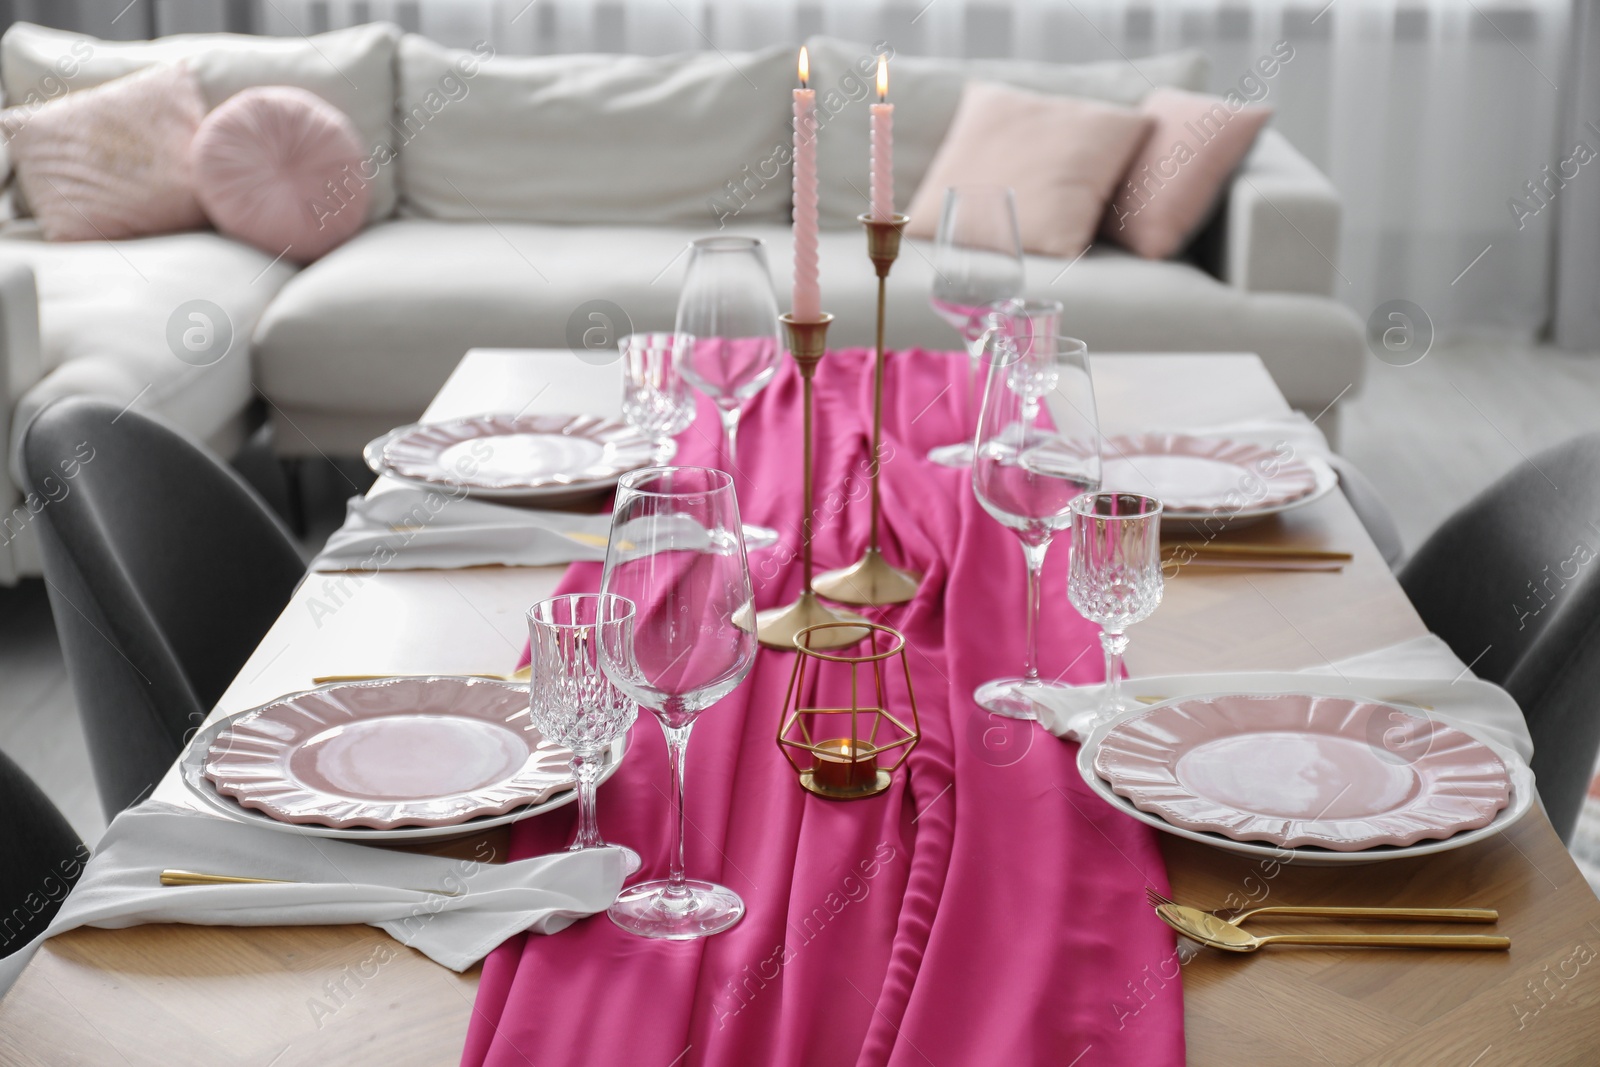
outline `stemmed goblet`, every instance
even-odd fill
[[[651,332],[630,334],[618,341],[623,363],[623,414],[628,423],[653,441],[655,448],[653,458],[655,466],[665,463],[675,452],[673,438],[693,424],[696,412],[695,398],[682,368],[695,338],[682,333]]]
[[[1024,285],[1023,255],[1013,192],[1009,187],[972,185],[947,188],[934,247],[934,280],[929,301],[934,311],[954,328],[962,338],[969,354],[968,396],[983,385],[980,379],[984,336],[993,324],[991,305],[1021,296]],[[930,449],[928,459],[943,466],[963,468],[972,463],[973,447],[970,424],[962,428],[969,433],[963,441]]]
[[[1039,682],[1039,630],[1040,585],[1045,556],[1055,534],[1071,525],[1071,502],[1082,493],[1099,489],[1101,474],[1100,445],[1095,396],[1084,342],[1050,333],[1025,332],[1026,316],[989,330],[983,348],[988,367],[972,471],[974,494],[987,512],[1018,535],[1027,566],[1026,657],[1022,675],[987,681],[973,694],[978,704],[994,714],[1019,719],[1036,719],[1034,707],[1022,688]]]
[[[619,485],[602,583],[604,592],[626,597],[637,606],[630,625],[608,634],[602,646],[602,669],[615,684],[656,715],[666,737],[671,763],[671,809],[674,838],[669,877],[642,882],[626,889],[609,909],[610,917],[622,928],[647,937],[686,939],[713,934],[732,926],[743,915],[744,903],[730,888],[686,877],[684,857],[685,754],[690,733],[700,713],[735,689],[750,672],[756,652],[755,617],[751,583],[731,475],[718,470],[693,467],[649,468],[624,475]]]
[[[720,235],[690,242],[690,255],[677,309],[675,331],[694,337],[683,365],[684,376],[717,406],[725,436],[727,472],[737,472],[737,435],[743,403],[767,385],[775,374],[785,348],[780,338],[779,312],[761,240],[746,237]],[[767,527],[745,525],[744,539],[747,549],[765,548],[777,543],[778,533]]]
[[[1131,493],[1107,492],[1084,495],[1073,502],[1068,591],[1070,601],[1083,617],[1102,626],[1101,640],[1106,657],[1106,679],[1098,713],[1089,715],[1086,724],[1071,724],[1079,737],[1086,737],[1093,728],[1124,709],[1121,694],[1122,658],[1128,644],[1127,628],[1151,615],[1162,600],[1164,583],[1160,551],[1160,500]]]
[[[605,750],[632,725],[638,713],[635,701],[611,683],[602,670],[600,649],[633,624],[634,604],[622,597],[592,594],[568,594],[541,601],[528,612],[530,639],[530,722],[547,738],[572,750],[571,766],[580,792],[578,830],[570,850],[616,847],[623,853],[625,875],[635,873],[642,864],[637,852],[623,846],[608,845],[599,834],[596,807],[596,790]]]

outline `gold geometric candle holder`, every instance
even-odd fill
[[[790,680],[776,741],[799,777],[801,786],[813,794],[830,799],[858,799],[883,793],[920,738],[920,723],[902,633],[877,623],[825,623],[802,630],[795,641],[799,653]],[[849,703],[810,706],[805,703],[808,683],[814,688],[824,674],[849,667]],[[870,631],[866,652],[851,656],[817,647],[832,639],[831,627],[863,626]],[[892,684],[895,674],[904,678],[904,704],[909,710],[909,722],[893,709]]]

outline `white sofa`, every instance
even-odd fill
[[[687,241],[720,230],[763,238],[780,294],[789,286],[787,141],[793,50],[667,57],[502,57],[451,51],[380,24],[302,40],[199,36],[123,44],[18,24],[0,40],[0,81],[13,107],[49,89],[80,89],[152,62],[188,57],[212,105],[247,84],[300,83],[348,111],[379,157],[368,228],[321,260],[301,269],[207,231],[109,243],[47,244],[25,216],[0,229],[0,431],[14,448],[29,419],[51,398],[87,392],[170,419],[226,455],[242,441],[259,394],[281,456],[354,455],[370,437],[416,416],[470,346],[568,347],[569,326],[591,300],[613,302],[637,329],[670,329]],[[1071,330],[1097,350],[1257,351],[1292,404],[1316,414],[1358,386],[1364,365],[1362,330],[1354,314],[1332,299],[1340,203],[1327,180],[1270,128],[1259,140],[1191,259],[1147,262],[1102,241],[1077,262],[1030,256],[1028,291],[1063,300]],[[866,78],[875,57],[868,46],[812,39],[813,82],[829,115],[819,135],[824,305],[837,316],[831,343],[869,344],[876,288],[856,216],[867,188]],[[895,57],[897,202],[907,203],[938,145],[968,76],[1133,103],[1154,83],[1204,89],[1205,61],[1192,52],[1135,61],[1071,66]],[[909,240],[889,280],[889,343],[898,347],[957,348],[953,332],[929,310],[930,248]],[[237,340],[217,364],[195,368],[172,354],[167,321],[179,304],[199,297],[224,308]],[[38,570],[21,491],[1,487],[0,583]]]

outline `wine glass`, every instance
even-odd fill
[[[700,713],[736,688],[751,670],[756,650],[753,594],[732,477],[723,471],[694,467],[649,468],[624,475],[619,484],[602,583],[604,592],[627,597],[637,606],[631,633],[612,633],[602,647],[602,668],[615,684],[656,715],[666,737],[672,768],[671,807],[674,838],[668,878],[646,881],[625,889],[608,912],[618,926],[643,936],[681,940],[713,934],[732,926],[743,914],[744,904],[732,890],[710,882],[686,879],[684,867],[684,760],[691,729]]]
[[[1091,713],[1085,725],[1072,724],[1079,737],[1087,737],[1094,727],[1124,709],[1121,696],[1122,658],[1129,640],[1125,632],[1128,627],[1147,618],[1161,602],[1164,586],[1160,549],[1160,500],[1132,493],[1106,492],[1085,495],[1074,501],[1068,588],[1069,600],[1082,616],[1102,626],[1101,640],[1106,656],[1106,679],[1098,715]]]
[[[695,338],[683,366],[684,376],[717,406],[725,434],[727,471],[737,471],[737,434],[743,403],[771,382],[785,348],[780,339],[779,313],[761,240],[746,237],[720,236],[692,240],[685,279],[679,298],[675,331]],[[778,543],[777,532],[767,527],[745,525],[744,538],[747,549],[762,549]]]
[[[619,640],[633,626],[635,607],[629,599],[601,594],[568,594],[540,601],[528,613],[530,637],[530,720],[543,736],[572,750],[571,765],[579,790],[579,823],[571,851],[615,846],[623,853],[625,875],[635,873],[642,864],[637,852],[623,846],[608,845],[597,830],[596,791],[606,749],[631,726],[637,715],[637,703],[609,681],[602,671],[600,649],[609,640]]]
[[[968,397],[976,388],[982,362],[984,334],[992,324],[991,304],[1021,296],[1024,285],[1023,257],[1013,191],[1009,187],[974,185],[946,188],[934,251],[934,279],[930,300],[933,310],[960,334],[969,352]],[[973,447],[970,432],[966,441],[932,448],[927,458],[943,466],[963,468],[972,463]]]
[[[1085,343],[1053,334],[1023,335],[1015,327],[997,326],[989,331],[982,347],[988,367],[972,471],[975,494],[987,513],[1018,534],[1027,567],[1027,646],[1023,675],[985,682],[974,693],[977,703],[994,714],[1019,719],[1036,719],[1034,706],[1021,687],[1038,683],[1038,622],[1042,568],[1053,535],[1071,524],[1071,502],[1081,494],[1099,489],[1101,475],[1100,446],[1095,399]]]
[[[623,362],[623,413],[627,422],[655,443],[653,463],[659,465],[669,460],[676,450],[673,438],[690,426],[696,416],[696,405],[690,385],[683,372],[683,365],[694,338],[682,333],[650,332],[630,334],[618,342]]]

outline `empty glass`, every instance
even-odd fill
[[[1135,494],[1110,492],[1085,495],[1074,501],[1068,586],[1069,600],[1082,616],[1102,627],[1101,640],[1106,656],[1106,681],[1098,715],[1077,732],[1084,737],[1094,726],[1123,710],[1121,694],[1122,658],[1128,643],[1125,629],[1151,615],[1162,600],[1164,586],[1160,550],[1160,500]]]
[[[694,338],[683,333],[652,332],[631,334],[618,341],[623,363],[623,414],[628,423],[655,443],[654,464],[666,463],[676,451],[673,439],[693,423],[696,413],[694,393],[682,370]]]
[[[579,793],[579,826],[570,850],[616,847],[624,853],[624,873],[631,874],[641,867],[640,855],[627,847],[606,845],[598,830],[595,795],[607,748],[631,726],[637,715],[637,703],[608,680],[602,670],[600,649],[608,642],[621,642],[634,623],[634,603],[621,597],[592,594],[569,594],[541,601],[528,612],[530,639],[530,720],[543,736],[572,750],[571,764]]]
[[[983,349],[988,368],[972,469],[974,492],[985,511],[1018,534],[1027,567],[1027,649],[1022,675],[988,681],[975,691],[976,702],[994,714],[1021,719],[1037,717],[1032,703],[1019,687],[1039,682],[1038,621],[1042,569],[1053,534],[1071,525],[1071,502],[1080,495],[1099,488],[1101,475],[1100,446],[1094,391],[1084,342],[1052,334],[1025,334],[1013,331],[1029,322],[1024,315],[1010,328],[998,325],[987,334]]]
[[[991,304],[1021,296],[1024,285],[1023,257],[1013,191],[1005,186],[955,186],[946,190],[934,248],[934,279],[930,300],[933,310],[960,334],[969,352],[968,397],[980,386],[983,338],[991,323]],[[965,426],[968,434],[964,441],[931,449],[929,459],[944,466],[965,467],[971,464],[973,452],[971,426]]]
[[[604,642],[602,663],[608,678],[658,717],[667,741],[672,768],[671,805],[674,838],[668,878],[642,882],[625,890],[608,911],[620,927],[650,938],[688,939],[715,933],[732,926],[743,914],[744,904],[732,890],[710,882],[686,879],[684,865],[684,759],[691,730],[700,713],[736,688],[749,673],[756,653],[755,620],[751,583],[731,475],[718,470],[692,467],[648,468],[625,475],[619,484],[602,584],[604,591],[630,599],[637,607],[631,631]]]
[[[727,471],[737,472],[737,434],[743,403],[771,382],[785,348],[780,339],[779,313],[762,242],[750,237],[720,236],[692,240],[686,273],[678,304],[675,331],[695,338],[682,369],[691,383],[717,405],[725,434]],[[744,536],[748,550],[775,545],[779,535],[770,528],[747,525]]]

